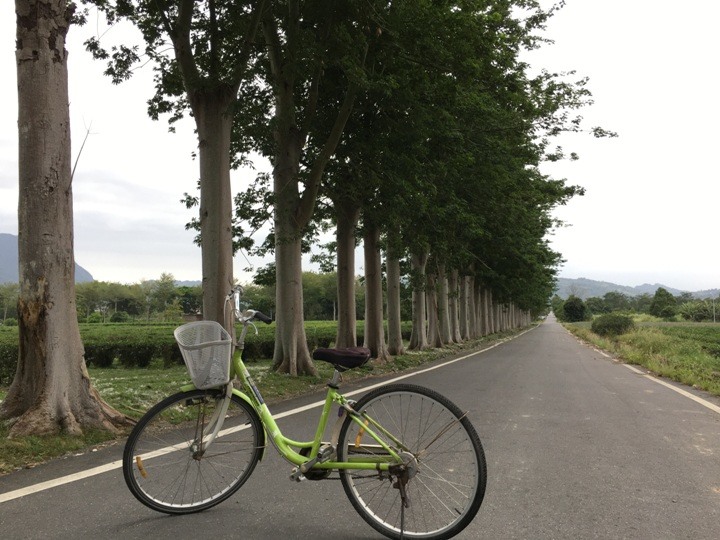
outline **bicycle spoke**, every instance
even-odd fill
[[[184,513],[198,511],[223,501],[241,486],[254,469],[262,447],[258,444],[261,426],[249,406],[234,396],[223,421],[228,422],[228,428],[220,430],[209,446],[207,440],[214,429],[217,418],[216,408],[222,404],[225,395],[216,391],[192,391],[168,398],[149,411],[140,421],[129,437],[123,458],[123,469],[126,481],[134,495],[146,505],[156,510],[171,513]],[[139,458],[143,471],[134,462]],[[237,419],[239,426],[233,426]]]
[[[378,434],[390,433],[399,439],[404,450],[398,452],[405,462],[403,466],[391,466],[389,473],[367,473],[342,471],[340,477],[350,501],[363,518],[377,530],[392,538],[449,538],[464,528],[474,517],[482,501],[485,488],[485,461],[480,442],[465,413],[460,412],[452,403],[433,391],[411,385],[397,384],[375,390],[357,402],[356,408],[374,425],[383,426],[374,431]],[[346,420],[340,434],[339,446],[341,460],[355,455],[362,460],[362,453],[353,454],[352,442],[361,429],[351,420]],[[366,455],[378,456],[383,455],[380,451],[366,448]],[[366,444],[372,442],[370,435],[362,434]]]

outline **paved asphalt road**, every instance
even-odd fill
[[[411,376],[407,381],[435,388],[467,410],[483,441],[488,461],[489,477],[485,500],[475,520],[458,538],[481,539],[719,539],[720,530],[720,401],[674,384],[684,395],[577,342],[553,319],[497,347],[435,370]],[[61,460],[0,478],[0,539],[160,539],[213,538],[334,540],[379,538],[377,534],[354,512],[338,481],[292,483],[287,479],[291,468],[271,447],[247,483],[232,499],[198,515],[171,517],[155,513],[138,503],[125,487],[119,468],[111,466],[107,472],[7,500],[7,494],[39,483],[88,471],[121,458],[121,445]],[[282,419],[279,424],[289,436],[302,438],[311,432],[318,408]],[[317,401],[318,395],[273,406],[275,413]]]

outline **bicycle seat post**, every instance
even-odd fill
[[[342,376],[341,372],[337,369],[334,370],[333,378],[328,382],[328,386],[335,389],[338,389],[342,380]]]

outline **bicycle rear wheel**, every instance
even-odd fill
[[[214,426],[210,425],[213,414],[224,401],[224,390],[193,390],[170,396],[150,409],[140,420],[131,433],[126,443],[123,456],[123,471],[125,480],[132,494],[145,505],[157,511],[173,514],[193,513],[209,508],[225,500],[238,490],[250,475],[260,457],[262,425],[254,409],[237,396],[232,396],[220,433],[210,446],[206,447],[207,438]]]
[[[353,409],[365,413],[401,442],[387,444],[401,455],[410,472],[404,479],[407,505],[404,509],[400,486],[401,474],[359,470],[341,471],[341,480],[347,495],[356,510],[375,529],[390,538],[443,539],[456,535],[468,525],[475,516],[483,500],[486,484],[486,461],[478,435],[467,417],[447,398],[427,388],[406,384],[395,384],[376,389],[359,400]],[[371,454],[384,458],[390,457],[366,433],[364,428],[348,417],[341,428],[338,444],[339,459],[343,461]],[[370,429],[379,434],[377,429],[370,425]]]

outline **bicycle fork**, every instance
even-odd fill
[[[204,432],[196,433],[196,437],[194,442],[190,448],[193,454],[195,460],[201,460],[216,438],[224,422],[229,406],[231,400],[233,385],[231,380],[226,386],[225,394],[220,405],[216,407],[210,420],[208,426],[212,427],[212,432],[207,435]]]

